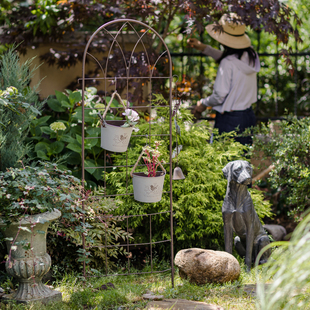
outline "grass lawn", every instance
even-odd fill
[[[244,265],[241,266],[242,271],[239,280],[232,283],[221,285],[208,284],[201,286],[194,285],[180,279],[177,269],[175,275],[175,285],[172,289],[170,272],[144,275],[114,276],[94,278],[90,278],[84,283],[81,278],[74,275],[66,275],[61,279],[53,283],[54,288],[62,292],[64,301],[47,305],[37,304],[19,305],[11,303],[6,305],[0,302],[0,309],[30,309],[34,310],[55,309],[119,309],[123,310],[128,309],[144,309],[149,301],[143,300],[142,295],[150,291],[164,296],[164,298],[183,299],[205,302],[211,304],[221,306],[225,309],[244,310],[256,309],[255,302],[255,298],[243,290],[244,285],[249,284],[254,284],[256,280],[256,273],[254,268],[250,273],[246,273]],[[100,290],[101,286],[110,282],[116,287]]]

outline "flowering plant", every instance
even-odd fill
[[[4,172],[0,172],[0,216],[2,220],[8,224],[14,221],[18,221],[23,216],[41,213],[55,209],[70,209],[79,198],[75,190],[80,184],[79,180],[66,172],[59,169],[56,164],[39,162],[38,167],[32,167],[28,166],[20,168],[9,168]]]
[[[138,119],[139,121],[139,116],[137,112],[131,109],[125,109],[125,112],[121,114],[124,115],[126,118],[126,122],[120,127],[134,127],[137,123]],[[139,130],[138,128],[134,128],[134,131],[138,131]]]
[[[148,171],[148,177],[155,177],[157,169],[160,164],[160,162],[159,158],[161,154],[158,148],[159,148],[160,144],[162,144],[158,141],[155,141],[155,147],[153,148],[149,146],[146,146],[143,148],[145,156],[142,157],[147,167]]]

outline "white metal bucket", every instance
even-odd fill
[[[123,127],[111,125],[106,123],[105,127],[101,126],[101,147],[109,151],[116,152],[126,152],[127,150],[133,129],[133,127]]]
[[[134,192],[134,199],[138,201],[148,203],[152,203],[160,201],[162,197],[162,193],[163,189],[165,174],[164,172],[157,172],[158,175],[154,177],[149,177],[143,173],[133,173],[132,177]]]

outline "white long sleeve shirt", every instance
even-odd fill
[[[237,111],[244,110],[248,108],[257,101],[257,74],[260,69],[260,62],[257,55],[254,66],[254,68],[249,62],[248,53],[244,53],[240,60],[237,57],[237,55],[231,55],[224,58],[220,63],[213,89],[212,95],[206,98],[202,99],[202,104],[206,106],[211,106],[215,110],[221,113],[233,111]],[[203,53],[217,60],[221,57],[222,52],[207,46]]]

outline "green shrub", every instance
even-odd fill
[[[45,110],[43,116],[32,121],[30,128],[31,137],[28,139],[36,144],[32,156],[41,160],[56,161],[61,160],[60,168],[72,170],[74,176],[81,177],[82,133],[81,127],[82,117],[82,108],[81,104],[82,98],[82,94],[81,90],[74,91],[66,90],[66,93],[55,91],[56,96],[50,96],[47,101],[48,106],[51,110]],[[87,127],[85,134],[85,138],[92,137],[98,137],[98,139],[85,139],[85,167],[96,167],[104,165],[103,155],[104,151],[100,146],[100,126],[99,119],[96,108],[105,108],[101,100],[97,94],[97,89],[90,87],[85,89],[85,123]],[[88,169],[85,173],[85,178],[90,186],[96,187],[101,178],[103,169]],[[107,113],[107,119],[118,119],[111,113]],[[111,107],[119,106],[117,100],[113,100]],[[107,100],[111,99],[107,96]]]
[[[111,245],[117,245],[122,241],[123,244],[127,237],[131,239],[131,235],[122,229],[119,225],[122,218],[112,217],[111,214],[117,207],[117,201],[100,196],[100,188],[97,192],[87,191],[83,202],[84,206],[84,210],[81,209],[81,203],[71,207],[70,209],[63,209],[61,218],[51,224],[47,240],[48,252],[53,258],[53,265],[57,265],[57,271],[66,272],[69,266],[71,270],[79,271],[82,267],[82,262],[85,261],[91,269],[96,269],[105,270],[105,262],[109,269],[115,265],[111,258],[117,259],[118,256],[126,253],[123,247],[108,247]],[[84,251],[82,245],[82,232],[85,232],[85,243],[88,248]]]
[[[208,123],[204,121],[192,125],[192,117],[188,109],[181,109],[177,118],[181,129],[181,134],[178,138],[179,143],[183,148],[178,157],[178,163],[186,177],[184,180],[173,181],[173,209],[175,222],[174,231],[176,250],[183,248],[194,247],[217,249],[223,249],[224,245],[222,216],[221,209],[227,182],[222,173],[222,168],[230,161],[243,158],[244,152],[244,147],[232,139],[232,134],[226,134],[216,140],[211,145],[209,142],[211,129]],[[132,195],[124,195],[133,192],[132,182],[129,176],[130,169],[119,167],[104,175],[107,182],[106,188],[107,194],[123,194],[119,197],[123,202],[114,214],[121,215],[131,215],[164,212],[170,209],[169,194],[163,194],[161,202],[148,204],[135,201]],[[137,137],[132,136],[127,154],[117,154],[113,155],[113,165],[118,166],[124,165],[127,159],[128,165],[134,165],[146,142],[152,145],[155,140],[161,139],[160,151],[164,160],[168,163],[168,154],[169,136],[152,136],[151,142],[142,137],[148,134],[149,124],[141,119],[138,126],[140,130]],[[156,241],[170,238],[169,212],[152,216],[152,240]],[[130,227],[134,230],[135,242],[149,242],[149,219],[145,217],[132,217],[129,223]],[[152,135],[169,134],[169,110],[165,107],[157,107],[157,118],[152,121]],[[259,216],[270,215],[270,203],[263,200],[263,194],[252,189],[252,197]],[[169,168],[164,185],[164,191],[169,191]],[[173,141],[176,141],[175,130],[173,130]],[[174,164],[177,158],[173,158]]]
[[[0,171],[5,171],[5,168],[14,167],[23,156],[29,152],[30,148],[25,142],[29,129],[30,123],[40,112],[38,111],[42,108],[43,102],[39,102],[35,86],[32,90],[28,85],[36,68],[29,70],[32,60],[29,60],[22,64],[19,63],[19,58],[15,49],[13,48],[8,50],[5,54],[1,55],[0,76]]]
[[[287,119],[276,124],[278,128],[274,128],[274,123],[263,124],[255,129],[254,142],[253,151],[259,150],[264,152],[265,156],[270,158],[275,167],[270,173],[268,179],[272,192],[279,195],[281,200],[288,215],[294,216],[298,220],[298,215],[309,207],[310,183],[310,118],[306,117],[301,119],[288,115]],[[284,210],[278,210],[279,212]]]

